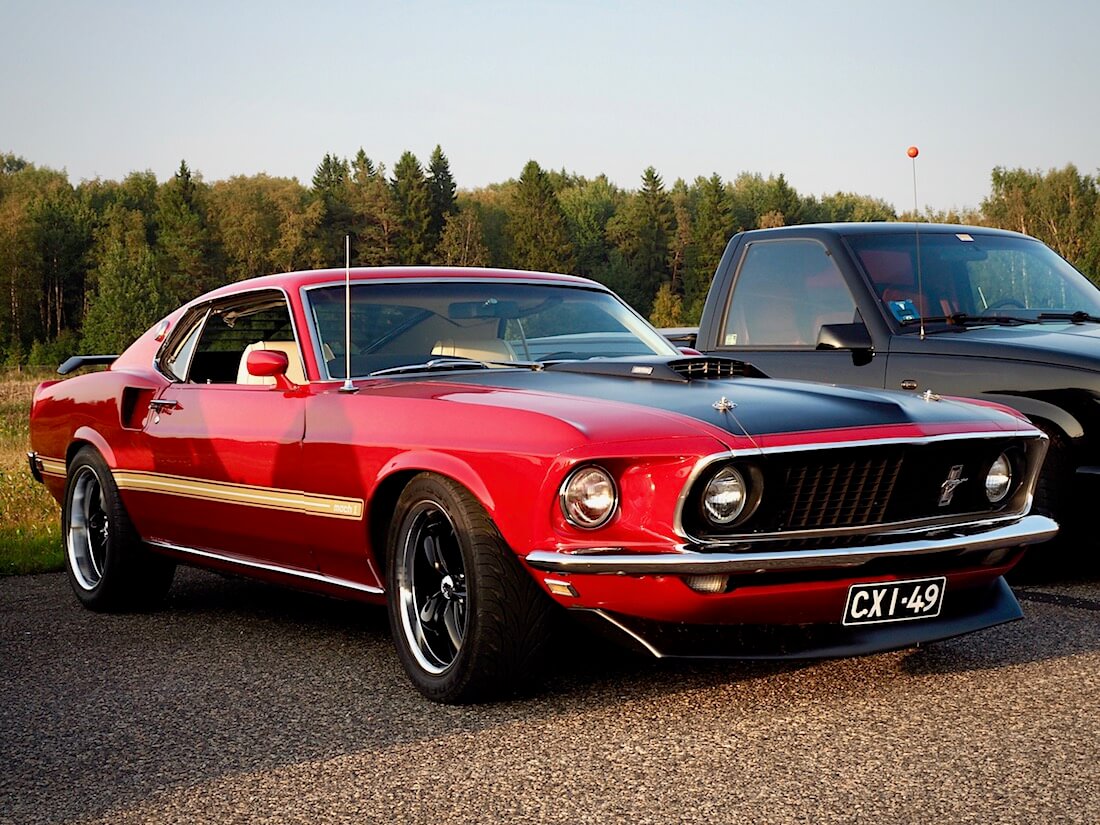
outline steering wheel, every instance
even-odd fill
[[[1026,309],[1025,305],[1017,299],[1013,298],[1007,298],[996,302],[988,306],[984,309],[982,314],[986,314],[990,311],[999,309],[1008,308]]]

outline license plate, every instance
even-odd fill
[[[942,607],[946,583],[945,577],[889,582],[854,584],[849,588],[843,621],[843,625],[856,625],[906,621],[934,617],[939,615]]]

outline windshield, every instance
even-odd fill
[[[848,242],[870,280],[889,317],[900,325],[902,332],[915,332],[922,316],[927,320],[961,318],[1013,323],[1052,320],[1046,316],[1078,313],[1100,317],[1100,290],[1051,249],[1035,239],[988,234],[920,230],[919,237],[921,286],[917,284],[917,236],[913,231],[847,236]]]
[[[445,359],[467,359],[500,364],[630,356],[676,356],[680,353],[629,307],[607,292],[572,286],[495,282],[440,281],[396,283],[353,283],[351,290],[351,375],[361,377],[384,370]],[[345,292],[343,284],[307,289],[307,303],[329,378],[344,378]]]

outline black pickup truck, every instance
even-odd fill
[[[1067,534],[1086,526],[1090,501],[1100,479],[1100,289],[1039,240],[1018,233],[979,227],[902,223],[849,223],[795,226],[744,232],[732,237],[719,264],[697,329],[665,330],[674,343],[748,362],[771,377],[904,390],[920,394],[964,396],[1003,403],[1022,412],[1050,436],[1050,448],[1037,495],[1036,508],[1056,516]]]

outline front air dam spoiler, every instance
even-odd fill
[[[733,660],[800,660],[849,657],[909,648],[966,634],[1020,619],[1023,615],[1020,605],[1003,577],[999,577],[981,590],[970,590],[960,604],[938,617],[923,620],[864,626],[842,626],[839,621],[834,624],[795,625],[697,625],[659,622],[620,615],[599,609],[573,609],[569,613],[618,643],[658,658],[726,659]]]

